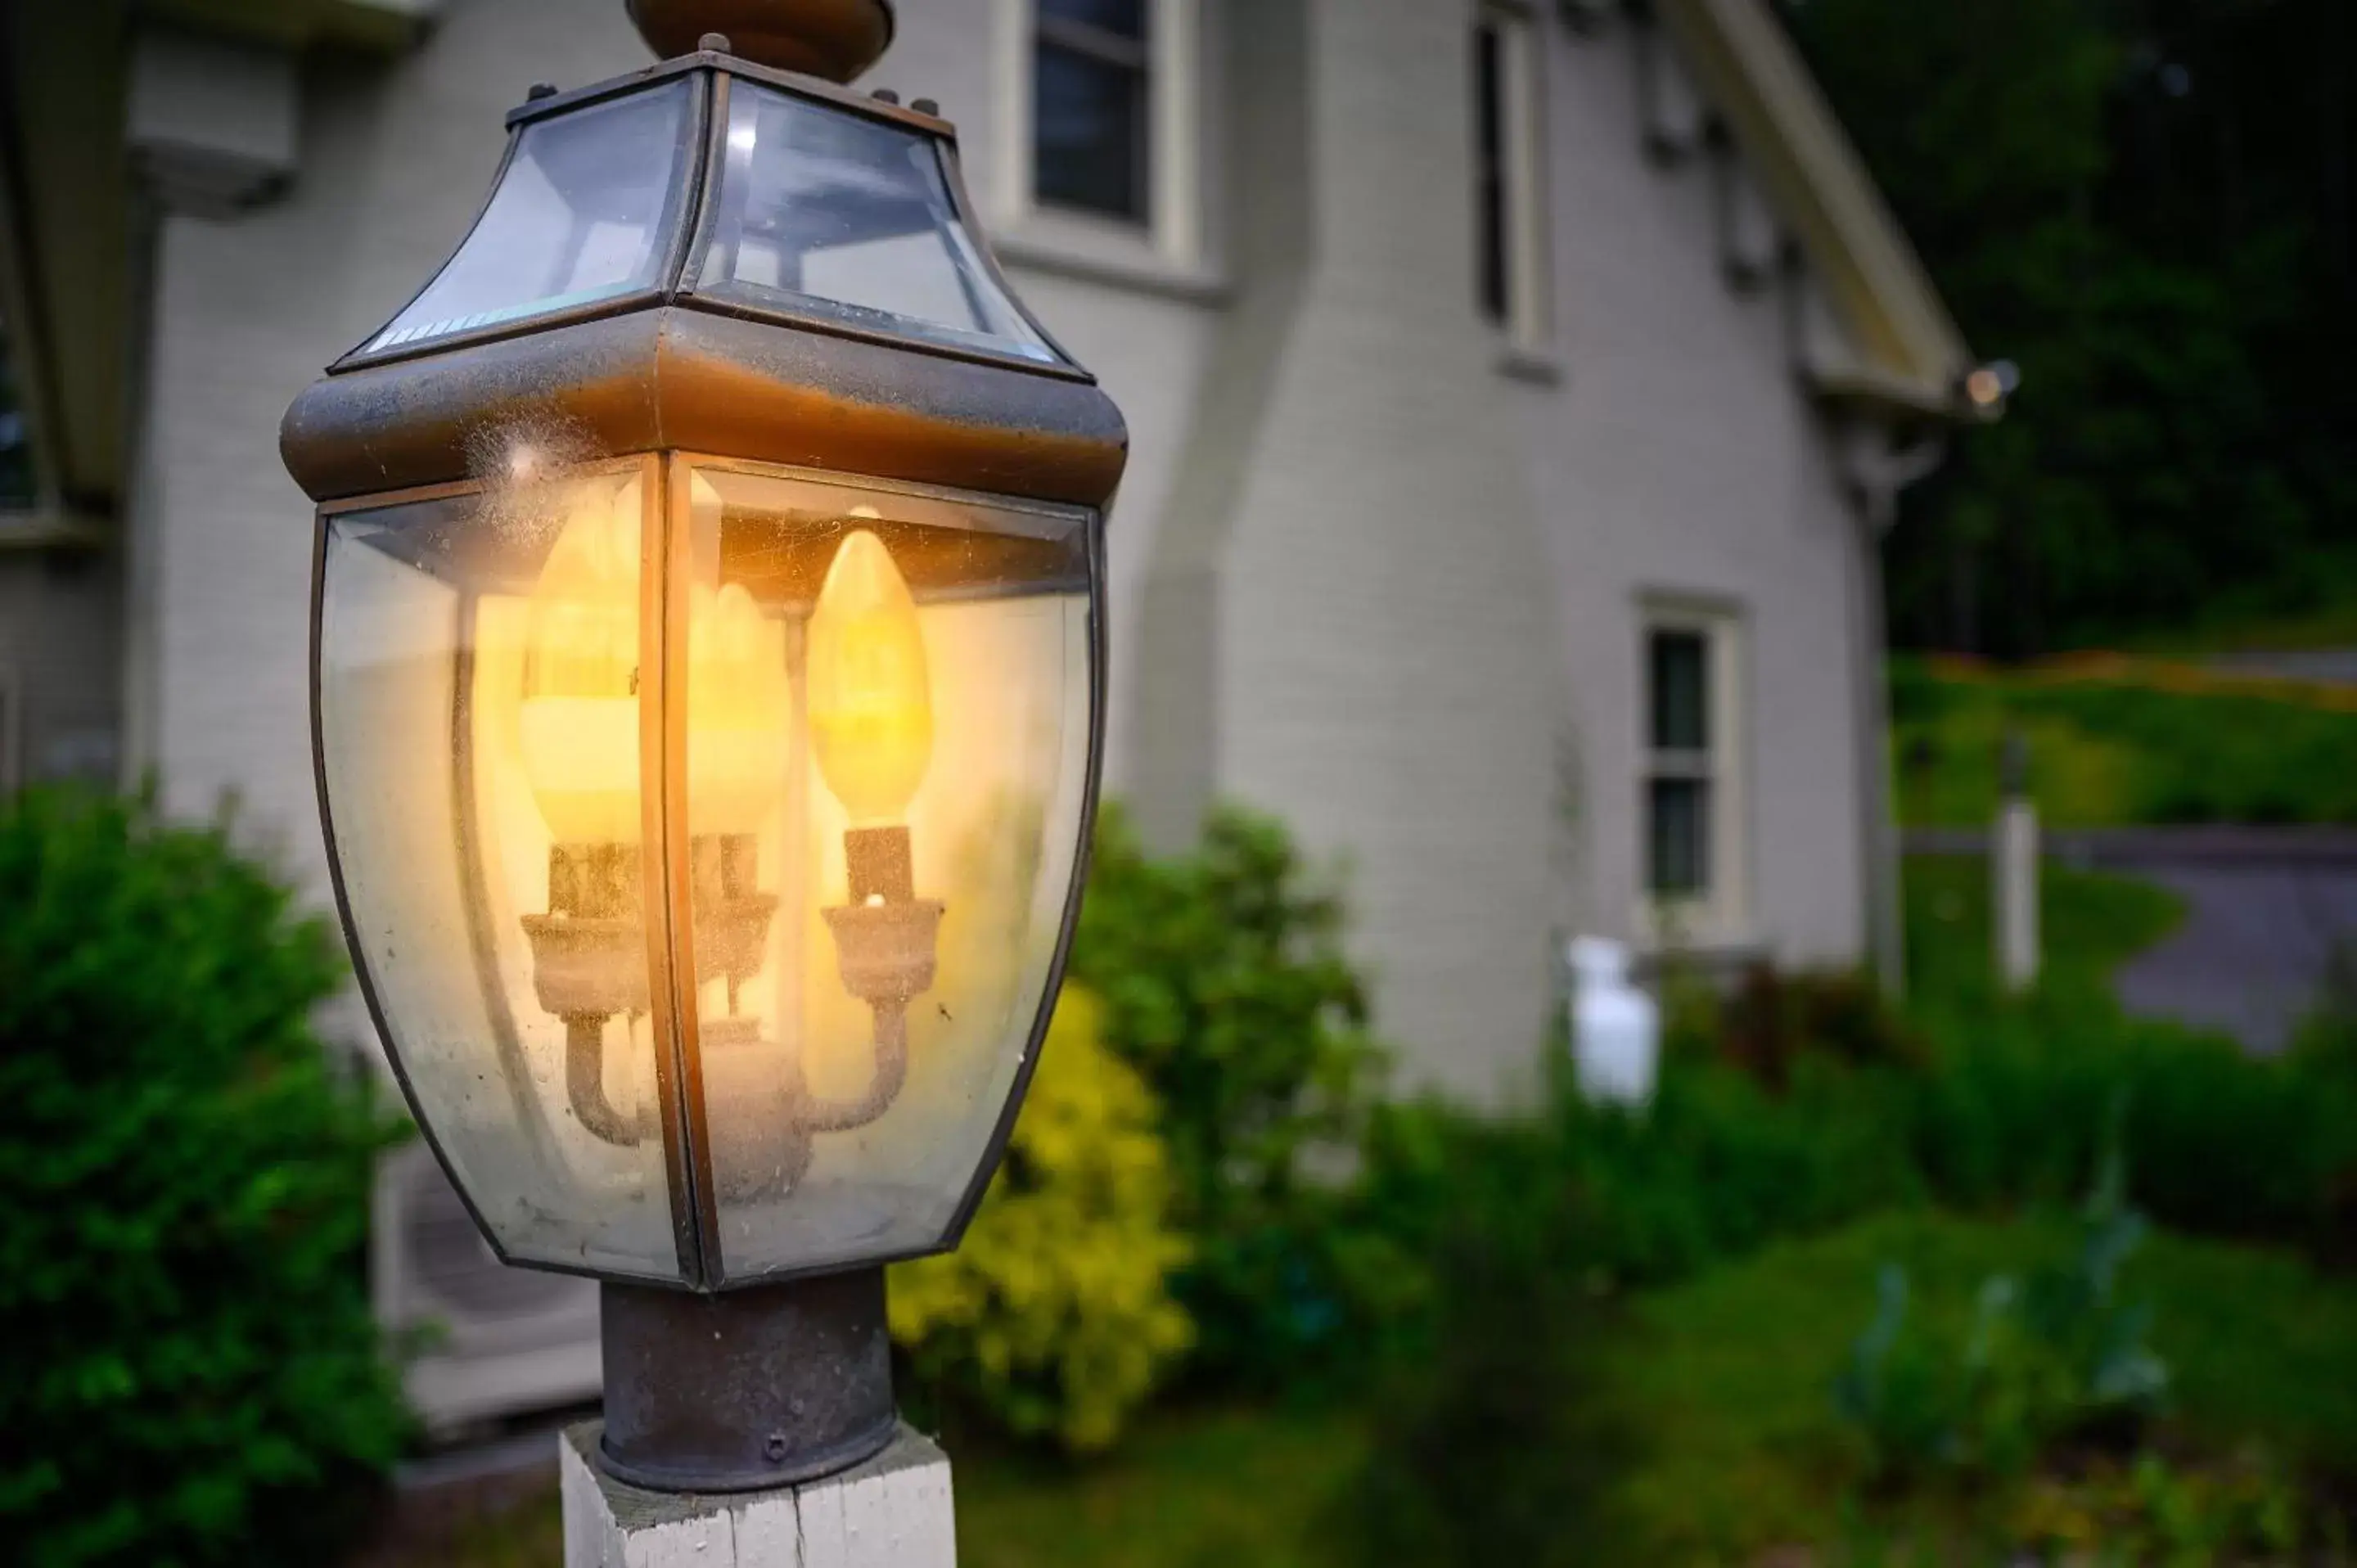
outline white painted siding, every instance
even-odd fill
[[[1509,378],[1473,304],[1469,6],[1427,0],[1240,0],[1204,72],[1218,86],[1208,223],[1223,240],[1226,290],[1180,295],[1018,263],[1024,295],[1125,408],[1135,450],[1113,529],[1112,784],[1168,829],[1216,792],[1284,813],[1315,853],[1348,858],[1362,952],[1409,1079],[1488,1099],[1528,1070],[1552,995],[1551,940],[1569,924],[1626,933],[1638,886],[1638,595],[1648,590],[1714,596],[1742,607],[1750,653],[1751,894],[1760,938],[1788,957],[1854,957],[1864,929],[1851,671],[1854,527],[1788,369],[1773,303],[1738,296],[1721,278],[1706,170],[1658,170],[1642,156],[1625,29],[1574,39],[1545,5],[1533,12],[1544,55],[1560,385]],[[572,85],[644,63],[618,0],[454,0],[421,50],[383,70],[313,64],[307,78],[300,177],[285,199],[232,221],[167,217],[159,242],[139,509],[141,757],[159,763],[175,802],[199,812],[231,789],[317,889],[323,886],[304,715],[309,511],[275,456],[278,413],[325,361],[390,317],[465,230],[501,150],[500,115],[535,78]],[[1010,9],[991,0],[899,0],[899,41],[872,81],[937,100],[962,126],[974,189],[996,190],[1008,105],[994,101]],[[1577,755],[1578,822],[1566,826],[1556,758]]]

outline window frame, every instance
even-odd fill
[[[1511,370],[1526,361],[1534,369],[1551,360],[1555,349],[1551,189],[1546,154],[1546,35],[1543,19],[1525,0],[1484,0],[1476,9],[1469,38],[1468,82],[1473,170],[1472,274],[1475,312],[1500,338]],[[1494,133],[1481,90],[1484,39],[1494,39],[1496,71]],[[1493,236],[1484,192],[1494,180],[1498,211]],[[1487,295],[1491,271],[1498,273],[1502,294],[1494,309]],[[1494,168],[1488,147],[1495,136]]]
[[[1635,786],[1637,931],[1641,944],[1654,950],[1738,946],[1749,940],[1749,842],[1748,628],[1741,607],[1727,602],[1678,596],[1647,595],[1641,600],[1637,642],[1637,760]],[[1652,886],[1652,786],[1658,779],[1699,779],[1709,786],[1704,815],[1704,879],[1699,892],[1663,896]],[[1657,746],[1652,726],[1655,702],[1653,646],[1660,633],[1698,636],[1704,646],[1705,745],[1700,749]]]
[[[1038,0],[999,0],[998,90],[1003,109],[995,146],[993,231],[996,247],[1006,259],[1188,295],[1214,295],[1223,287],[1208,220],[1206,134],[1214,118],[1208,112],[1207,0],[1143,0],[1146,27],[1136,68],[1144,80],[1146,216],[1142,221],[1043,202],[1036,190],[1036,64],[1043,38],[1061,48],[1089,28],[1040,16]]]

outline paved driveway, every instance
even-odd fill
[[[2175,934],[2123,968],[2118,978],[2121,1000],[2133,1011],[2225,1029],[2257,1052],[2281,1050],[2302,1018],[2315,1006],[2335,946],[2357,947],[2357,865],[2227,866],[2162,864],[2141,867],[2124,864],[2115,869],[2140,875],[2179,895],[2188,905],[2188,918]]]

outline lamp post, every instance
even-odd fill
[[[630,0],[662,64],[569,92],[539,88],[511,114],[508,155],[474,229],[416,297],[297,399],[281,432],[287,468],[317,504],[313,629],[314,755],[339,902],[361,986],[416,1120],[501,1258],[603,1280],[606,1477],[661,1491],[710,1493],[800,1484],[868,1461],[896,1433],[884,1319],[884,1263],[954,1246],[996,1164],[1036,1058],[1074,920],[1103,736],[1103,515],[1126,456],[1118,410],[1019,304],[980,238],[960,180],[953,128],[928,112],[844,88],[890,38],[884,0]]]

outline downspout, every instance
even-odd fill
[[[1900,843],[1890,781],[1889,698],[1884,652],[1886,630],[1880,543],[1896,519],[1898,493],[1934,470],[1945,456],[1946,438],[1936,429],[1894,445],[1891,428],[1880,420],[1845,417],[1834,431],[1841,471],[1856,502],[1858,529],[1851,575],[1854,625],[1851,680],[1856,711],[1857,790],[1864,823],[1863,906],[1867,913],[1868,950],[1874,972],[1885,995],[1896,1001],[1906,992],[1906,958]]]

